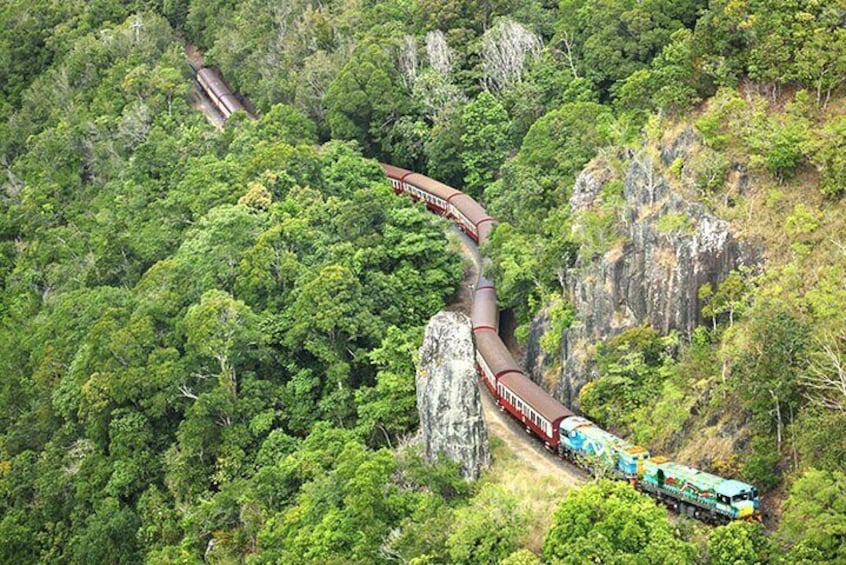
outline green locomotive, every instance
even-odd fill
[[[700,519],[716,522],[726,522],[731,520],[750,518],[758,515],[760,503],[757,488],[737,480],[727,479],[680,464],[659,456],[645,461],[639,483],[640,488],[662,500],[671,502],[677,506],[680,513]]]

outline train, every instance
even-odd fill
[[[247,111],[243,105],[227,83],[218,69],[211,67],[202,67],[196,71],[196,79],[198,84],[216,109],[224,119],[228,119],[234,111]]]
[[[586,418],[576,415],[529,378],[515,360],[499,336],[497,296],[494,284],[482,272],[475,286],[471,316],[476,352],[476,363],[481,381],[501,409],[509,413],[543,442],[547,449],[596,475],[628,481],[637,488],[687,516],[714,523],[723,523],[738,519],[757,519],[760,515],[759,491],[753,486],[737,480],[727,479],[660,457],[652,457],[647,449],[627,441],[605,430]],[[394,191],[425,203],[427,208],[452,220],[480,246],[488,241],[495,222],[477,202],[457,190],[422,175],[388,164],[381,165]]]
[[[595,475],[624,480],[682,514],[712,523],[726,523],[735,519],[760,519],[760,502],[758,490],[752,485],[736,480],[723,478],[670,460],[661,456],[652,456],[648,450],[606,431],[588,419],[575,414],[528,377],[499,336],[499,313],[495,286],[482,269],[475,285],[470,317],[472,325],[477,368],[480,380],[500,408],[517,420],[550,451]],[[461,191],[421,174],[386,163],[380,163],[393,191],[423,204],[427,209],[452,221],[478,245],[484,245],[490,238],[496,222],[479,203]],[[198,71],[198,83],[225,119],[235,111],[244,109],[217,71],[201,74],[205,69]]]

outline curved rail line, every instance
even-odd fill
[[[513,357],[499,336],[499,314],[494,282],[485,277],[482,269],[475,287],[471,315],[476,352],[476,362],[481,380],[501,409],[508,412],[541,440],[548,449],[590,471],[627,481],[681,513],[710,522],[725,522],[735,519],[760,519],[760,503],[756,487],[739,481],[723,478],[669,460],[662,456],[651,457],[648,451],[604,430],[589,420],[576,415],[529,378]],[[418,173],[385,163],[380,163],[394,191],[424,204],[428,209],[453,221],[478,245],[486,244],[493,232],[495,221],[478,202],[457,189]],[[225,119],[238,110],[245,110],[218,72],[199,69],[198,83]]]

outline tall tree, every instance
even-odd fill
[[[327,109],[327,119],[334,139],[356,139],[369,154],[378,151],[380,138],[389,125],[399,118],[407,101],[395,72],[393,62],[384,48],[374,43],[359,48],[356,55],[343,68],[327,89],[324,99]]]
[[[499,168],[505,160],[512,146],[508,131],[509,117],[502,105],[491,93],[484,91],[464,108],[461,115],[462,132],[461,136],[462,150],[461,156],[466,174],[464,180],[467,192],[478,199],[492,181],[496,178]]]
[[[555,512],[552,524],[546,534],[543,545],[543,558],[550,563],[572,563],[599,562],[606,563],[643,562],[669,564],[694,563],[694,547],[676,538],[667,520],[666,512],[647,497],[639,493],[627,484],[603,480],[597,483],[570,492]]]
[[[810,563],[830,563],[843,561],[846,557],[846,548],[842,542],[846,533],[846,475],[841,471],[826,472],[810,469],[795,481],[785,502],[785,512],[777,535],[794,546],[788,559]]]

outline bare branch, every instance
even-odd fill
[[[380,556],[384,558],[387,561],[395,561],[405,565],[409,562],[395,546],[397,542],[401,541],[402,531],[400,528],[392,528],[385,537],[379,549]]]
[[[403,83],[407,90],[411,90],[416,82],[419,66],[417,51],[417,41],[412,35],[405,35],[402,39],[400,43],[398,55],[398,69]]]
[[[842,241],[838,240],[831,239],[832,242],[844,256],[845,258],[846,256],[846,243],[845,245]]]
[[[574,78],[580,78],[577,70],[575,64],[575,59],[573,53],[574,42],[569,33],[565,31],[563,33],[563,41],[566,51],[565,55],[569,66],[571,71]]]
[[[446,78],[451,76],[455,58],[454,52],[447,43],[446,38],[443,32],[439,30],[434,30],[426,34],[426,47],[427,55],[431,68]]]
[[[198,398],[185,383],[179,386],[179,390],[182,394],[182,396],[193,400],[197,400]]]
[[[828,335],[820,343],[821,351],[811,363],[808,371],[803,377],[803,383],[807,390],[806,395],[809,401],[813,404],[826,409],[846,412],[846,358],[841,347],[846,341],[846,335],[838,337]]]
[[[521,81],[528,61],[538,58],[542,49],[542,43],[539,37],[518,23],[505,18],[498,21],[496,25],[485,33],[483,37],[482,57],[483,69],[485,74],[484,83],[488,89],[496,91],[505,89]]]

